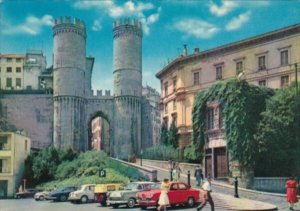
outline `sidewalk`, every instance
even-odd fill
[[[268,210],[278,210],[277,206],[274,205],[269,203],[261,202],[262,201],[253,200],[241,197],[242,198],[236,198],[232,195],[222,193],[217,190],[216,191],[213,187],[212,197],[213,197],[215,205],[215,209],[218,210],[233,210],[246,211],[259,210],[263,211]],[[161,180],[164,178],[169,178],[169,171],[165,169],[154,166],[144,165],[157,170],[158,170],[158,179]],[[218,182],[213,182],[213,186],[220,186],[221,187],[227,188],[232,189],[232,186]],[[191,177],[191,184],[194,188],[196,183],[196,182],[194,177]],[[186,179],[184,179],[186,182],[187,175],[183,174],[180,175]],[[209,207],[209,205],[206,206]]]

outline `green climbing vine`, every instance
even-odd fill
[[[222,109],[221,112],[224,118],[225,128],[225,138],[227,143],[227,147],[233,159],[238,161],[244,167],[253,167],[255,160],[255,156],[257,153],[256,143],[253,136],[256,132],[257,128],[257,123],[261,118],[260,113],[265,110],[266,99],[274,93],[271,89],[263,88],[249,84],[243,80],[232,79],[224,81],[218,82],[208,89],[199,92],[195,98],[192,114],[193,127],[192,142],[190,146],[185,149],[185,156],[191,160],[202,160],[204,155],[204,146],[207,138],[205,134],[206,128],[206,118],[207,102],[216,101],[220,104]]]

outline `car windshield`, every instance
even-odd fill
[[[140,186],[142,186],[136,183],[130,183],[128,184],[126,185],[128,186],[125,186],[124,190],[132,190],[141,189],[141,187],[139,189],[139,185]]]
[[[151,190],[158,189],[160,189],[161,183],[156,183],[151,185]]]

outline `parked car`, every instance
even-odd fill
[[[42,201],[46,199],[47,199],[48,195],[49,195],[50,191],[45,191],[47,190],[35,193],[34,198],[36,201]]]
[[[181,205],[181,204],[185,205],[189,207],[194,207],[195,203],[199,201],[199,190],[191,188],[190,187],[189,185],[183,182],[171,182],[170,187],[168,194],[170,205],[171,206]],[[158,206],[158,202],[160,194],[160,190],[161,189],[158,188],[147,191],[139,192],[137,196],[138,203],[142,210],[144,210],[148,207]]]
[[[113,184],[97,184],[95,187],[95,193],[94,197],[96,202],[99,202],[102,206],[106,206],[107,197],[107,193],[110,191],[122,190],[124,189],[123,184],[117,183]]]
[[[136,194],[141,191],[149,190],[154,183],[152,182],[131,182],[133,183],[129,183],[126,187],[125,185],[124,190],[119,191],[115,191],[109,192],[107,196],[108,196],[107,205],[111,205],[113,208],[117,208],[120,205],[127,205],[127,207],[132,208],[136,206],[137,202]]]
[[[77,190],[78,188],[79,187],[71,186],[70,187],[66,187],[57,189],[49,193],[47,197],[48,200],[59,201],[67,201],[68,198],[70,193]]]
[[[39,191],[40,190],[34,189],[25,189],[24,191],[16,193],[15,197],[19,199],[22,198],[30,198],[34,197],[35,193]]]
[[[95,187],[97,185],[93,184],[85,184],[87,185],[82,185],[79,189],[71,193],[69,198],[68,200],[72,202],[77,202],[86,203],[90,201],[94,201]]]

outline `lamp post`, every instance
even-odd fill
[[[140,166],[142,166],[142,161],[143,149],[141,149],[140,154]]]

